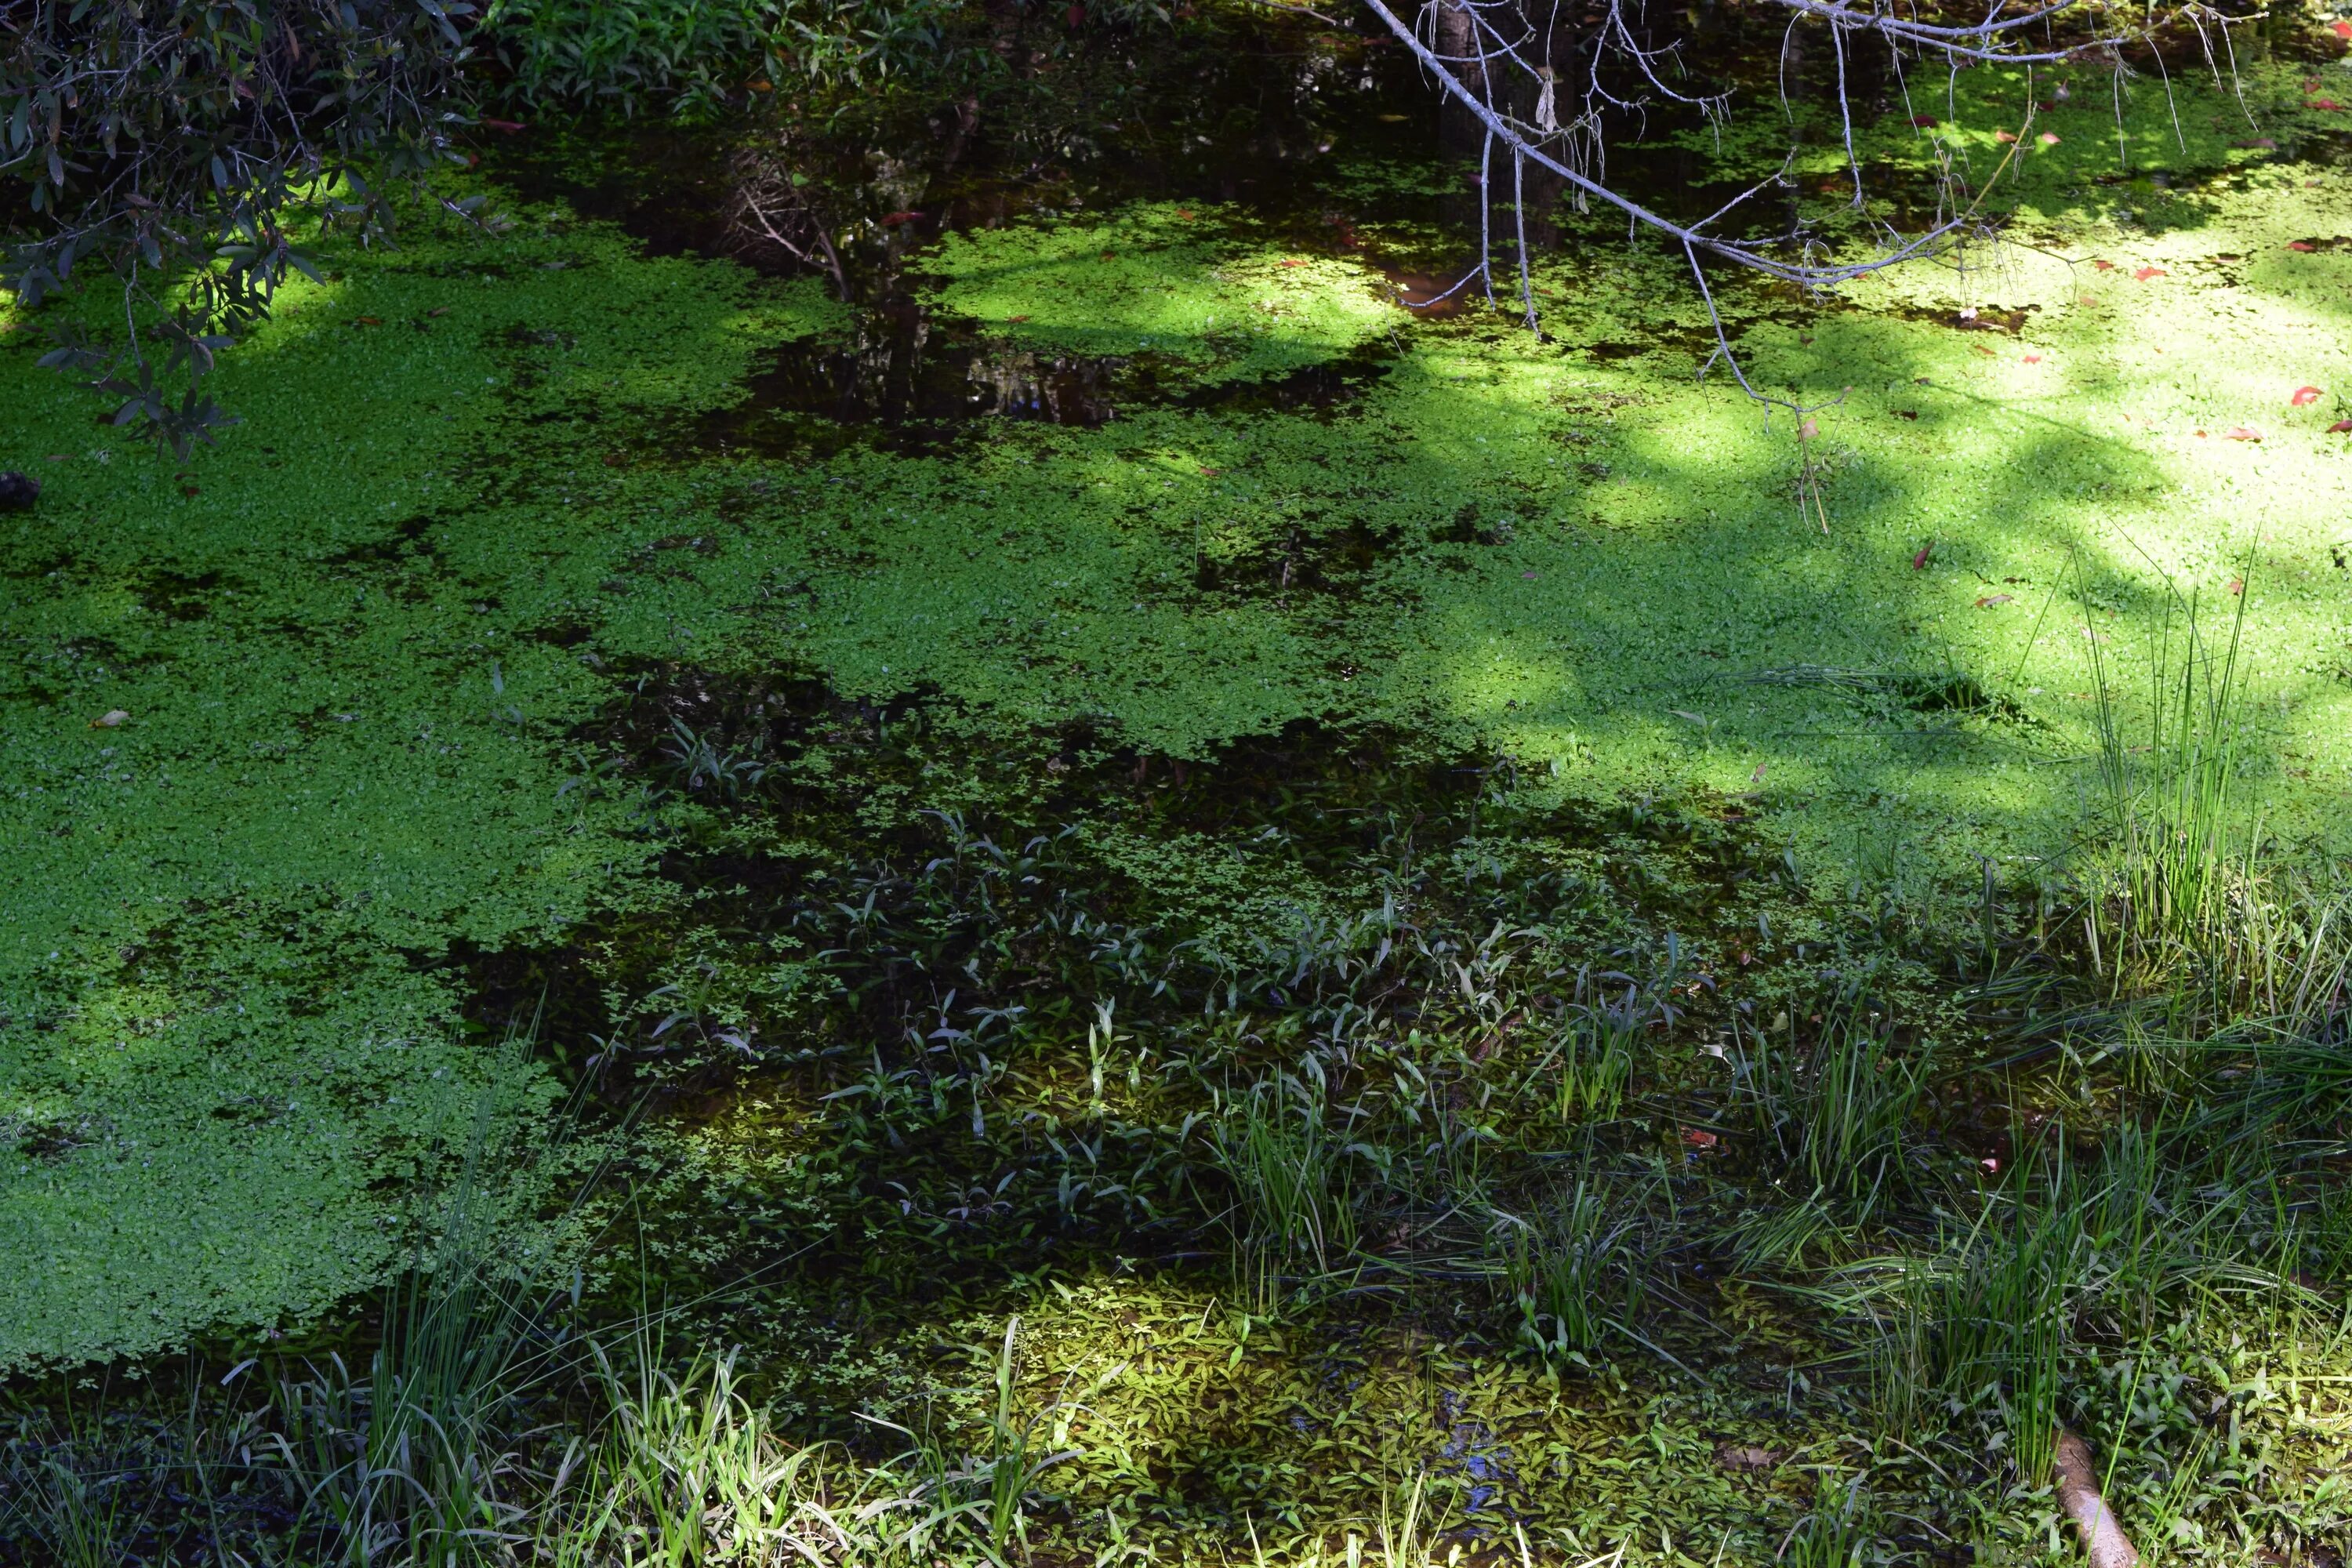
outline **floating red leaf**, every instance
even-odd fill
[[[2259,443],[2263,438],[2259,432],[2248,426],[2232,426],[2226,434],[2226,438],[2235,441]]]
[[[887,228],[893,228],[907,223],[920,219],[924,215],[919,210],[900,210],[887,215],[879,221]]]
[[[2165,269],[2152,266],[2143,266],[2136,270],[2133,275],[2137,280],[2145,281],[2157,278],[2167,276]]]
[[[1931,539],[1916,552],[1912,560],[1912,569],[1916,571],[1925,569],[1930,561],[1933,546],[1933,540]]]
[[[1998,130],[1993,132],[1993,138],[1997,143],[2014,143],[2018,139],[2014,134],[2004,130]]]
[[[2309,385],[2304,385],[2297,388],[2291,395],[2290,402],[2292,406],[2305,406],[2318,400],[2322,394],[2322,389]]]
[[[2338,433],[2352,432],[2352,419],[2343,419],[2336,422],[2327,427],[2327,433]]]
[[[2030,364],[2042,363],[2042,356],[2038,353],[2028,352],[2023,357],[2023,362]]]
[[[1939,124],[1936,117],[1925,114],[1919,114],[1913,117],[1911,122],[1916,128],[1933,129]]]
[[[483,128],[507,134],[516,134],[526,129],[523,123],[499,119],[484,117],[478,122]]]
[[[1694,1149],[1712,1148],[1720,1142],[1718,1135],[1702,1128],[1683,1128],[1680,1133],[1684,1143]]]
[[[1976,607],[1983,608],[1995,607],[2012,601],[2013,595],[2004,593],[1979,597],[1976,602]]]
[[[2245,585],[2242,579],[2232,579],[2227,586],[2227,591],[2233,595],[2242,595]]]
[[[2315,251],[2316,247],[2309,242],[2297,240],[2288,243],[2287,247],[2290,251],[2307,253]]]
[[[2325,111],[2340,111],[2342,106],[2333,100],[2325,98],[2318,98],[2310,100],[2307,107]]]
[[[2338,20],[2331,25],[2330,30],[2340,38],[2352,40],[2352,21]]]
[[[2116,263],[2101,258],[2093,260],[2091,264],[2099,271],[2111,271],[2116,269]]]
[[[2042,146],[2053,146],[2060,143],[2061,139],[2055,132],[2044,132],[2037,138]]]
[[[1282,268],[1303,268],[1308,264],[1303,259],[1286,258],[1280,261],[1279,264]]]

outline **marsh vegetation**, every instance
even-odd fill
[[[2234,70],[2116,80],[2097,60],[1963,74],[1934,113],[1734,6],[1686,17],[1741,88],[1789,87],[1724,126],[1663,110],[1612,144],[1612,179],[1685,221],[1788,163],[1774,217],[1836,246],[1918,216],[1971,158],[1995,237],[1823,294],[1689,261],[1535,181],[1487,180],[1411,58],[1362,17],[1199,9],[515,4],[465,25],[479,121],[374,230],[285,207],[287,263],[204,379],[236,418],[173,450],[41,361],[53,326],[112,331],[121,293],[66,289],[0,314],[0,463],[43,481],[0,541],[0,1563],[345,1564],[2035,1563],[2075,1559],[2056,1475],[2072,1433],[2116,1521],[2150,1563],[2335,1564],[2352,1545],[2352,187],[2332,92],[2352,95],[2333,16],[2286,11],[2234,32]],[[1805,417],[1696,375],[1720,328],[1746,378]],[[1528,289],[1436,297],[1500,255]],[[1874,204],[1853,209],[1843,102]]]

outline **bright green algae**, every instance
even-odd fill
[[[555,734],[600,699],[579,662],[530,633],[564,613],[577,576],[663,531],[659,518],[608,519],[591,531],[558,510],[502,508],[495,497],[514,474],[489,431],[532,429],[539,479],[562,485],[568,427],[532,421],[593,395],[618,419],[648,405],[669,415],[725,397],[751,345],[793,331],[807,307],[752,292],[727,269],[641,260],[609,236],[534,236],[346,258],[344,281],[309,290],[221,378],[248,422],[187,472],[89,425],[89,404],[10,353],[5,445],[48,484],[40,510],[7,529],[5,900],[0,953],[0,1363],[152,1350],[208,1324],[261,1325],[314,1312],[379,1276],[402,1247],[404,1190],[468,1137],[494,1057],[457,1037],[448,949],[538,942],[579,919],[645,850],[561,790]],[[495,1090],[509,1113],[537,1114],[549,1088],[535,1077]]]
[[[51,484],[39,511],[7,522],[0,1013],[0,1363],[141,1353],[203,1331],[299,1321],[382,1276],[407,1245],[410,1194],[462,1145],[482,1090],[527,1121],[553,1092],[461,1032],[465,952],[550,945],[598,911],[665,900],[633,803],[581,786],[598,757],[575,733],[649,663],[796,668],[856,698],[928,690],[1002,731],[1089,721],[1140,748],[1192,757],[1301,719],[1399,726],[1441,748],[1511,752],[1543,791],[1755,791],[1811,862],[1892,837],[1942,863],[2053,850],[2078,815],[2091,733],[2084,615],[2067,600],[2038,616],[2075,561],[2111,666],[2137,679],[2162,627],[2165,573],[2212,608],[2249,579],[2252,711],[2281,764],[2264,783],[2277,822],[2341,845],[2347,684],[2342,413],[2348,258],[2285,243],[2352,230],[2352,192],[2335,172],[2282,164],[2175,201],[2181,222],[2076,234],[2073,266],[2020,250],[1960,290],[1924,271],[1857,288],[1851,309],[1732,292],[1743,363],[1764,387],[1846,399],[1817,418],[1830,531],[1799,512],[1794,423],[1686,375],[1705,320],[1673,264],[1606,249],[1541,269],[1549,343],[1497,321],[1415,325],[1359,262],[1286,250],[1229,213],[1155,206],[949,240],[927,262],[945,304],[1039,352],[1161,354],[1206,384],[1258,380],[1393,343],[1385,377],[1329,416],[1134,406],[1097,431],[989,421],[939,457],[861,446],[803,462],[714,455],[689,439],[772,342],[841,326],[813,289],[762,286],[725,265],[644,259],[606,231],[526,220],[512,235],[340,258],[341,276],[230,359],[220,392],[247,420],[185,471],[91,425],[92,404],[8,352],[0,453]],[[1238,877],[1223,846],[1102,829],[1098,851],[1182,904],[1276,911],[1281,886]],[[1972,679],[2000,709],[1915,707],[1814,678],[1823,668]],[[1957,328],[1960,305],[2030,312],[2020,335]]]

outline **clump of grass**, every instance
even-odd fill
[[[772,1563],[886,1561],[893,1549],[890,1528],[913,1504],[886,1471],[860,1468],[833,1447],[789,1444],[739,1385],[734,1352],[698,1355],[677,1374],[659,1370],[658,1340],[639,1324],[625,1368],[607,1346],[594,1352],[595,1383],[607,1410],[602,1440],[584,1451],[575,1439],[550,1484],[535,1521],[535,1544],[542,1559],[564,1565],[614,1563],[765,1568]]]
[[[1518,1342],[1542,1355],[1579,1358],[1597,1346],[1612,1325],[1621,1325],[1638,1310],[1643,1293],[1644,1276],[1636,1220],[1613,1215],[1600,1188],[1581,1178],[1539,1203],[1529,1216],[1499,1215],[1493,1233],[1501,1256],[1501,1277],[1509,1302],[1517,1310]]]
[[[1856,1568],[1872,1539],[1860,1475],[1842,1488],[1827,1469],[1817,1472],[1812,1504],[1784,1534],[1774,1557],[1788,1568]]]
[[[2087,955],[2115,998],[2165,994],[2196,1018],[2211,1022],[2275,992],[2284,927],[2277,898],[2259,858],[2261,816],[2244,777],[2244,672],[2240,658],[2250,593],[2242,583],[2225,641],[2216,641],[2204,630],[2198,601],[2168,584],[2166,612],[2151,658],[2145,713],[2129,713],[2108,680],[2099,631],[2085,624],[2096,704],[2099,795],[2106,843],[2089,868],[2084,930]]]
[[[1878,1292],[1864,1292],[1862,1305],[1874,1329],[1866,1348],[1870,1384],[1879,1419],[1898,1433],[1974,1410],[1998,1412],[2020,1479],[2037,1485],[2050,1471],[2075,1306],[2090,1282],[2092,1194],[2062,1171],[2036,1202],[2025,1202],[2008,1193],[1990,1194],[1967,1229],[1947,1235],[1934,1254],[1895,1260]]]
[[[1743,1058],[1736,1064],[1748,1106],[1769,1160],[1793,1182],[1801,1203],[1853,1224],[1864,1224],[1902,1181],[1905,1135],[1926,1086],[1926,1067],[1899,1059],[1880,1024],[1854,987],[1822,1008],[1821,1028],[1810,1050],[1800,1052],[1794,1040],[1794,1008],[1790,1037],[1779,1043],[1763,1028],[1748,1033]]]
[[[1580,972],[1577,1000],[1571,1005],[1567,1026],[1551,1053],[1559,1061],[1554,1109],[1562,1122],[1613,1118],[1621,1110],[1634,1074],[1643,1030],[1663,1016],[1659,1001],[1630,976],[1612,974],[1594,978]],[[1606,988],[1612,980],[1623,980],[1623,992],[1612,1000]]]
[[[1249,1310],[1270,1314],[1281,1309],[1299,1277],[1324,1277],[1353,1250],[1356,1238],[1355,1206],[1344,1142],[1333,1127],[1320,1089],[1286,1075],[1238,1097],[1216,1121],[1210,1142],[1215,1165],[1230,1184],[1234,1197],[1225,1212],[1239,1290]]]

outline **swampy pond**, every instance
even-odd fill
[[[1858,87],[1856,145],[1900,225],[1946,158],[1991,166],[2000,239],[1821,295],[1712,269],[1725,339],[1759,390],[1823,407],[1805,424],[1738,391],[1685,258],[1534,181],[1509,205],[1404,53],[1367,24],[1213,5],[1163,28],[1043,38],[1013,91],[828,121],[532,121],[480,147],[488,232],[418,211],[394,248],[338,243],[215,377],[242,422],[183,462],[110,428],[110,405],[42,368],[32,313],[0,317],[0,463],[42,481],[37,507],[0,517],[0,1562],[63,1562],[63,1519],[127,1562],[663,1561],[814,1561],[1663,1563],[2073,1561],[2048,1473],[2056,1426],[2091,1441],[2116,1517],[2152,1560],[2336,1563],[2351,1530],[2344,859],[2352,845],[2352,203],[2341,40],[2304,12],[2236,32],[2235,73],[2112,81],[2092,67]],[[1720,8],[1690,20],[1744,99],[1729,123],[1655,116],[1610,150],[1620,186],[1689,216],[1793,159],[1778,209],[1853,237],[1825,50],[1780,58],[1780,23]],[[404,1398],[443,1373],[448,1442],[366,1533],[331,1509]],[[738,1497],[646,1436],[661,1412],[773,1468]],[[1530,331],[1507,243],[1494,300],[1474,280],[1480,223],[1526,218]],[[829,215],[832,265],[786,253],[808,202]]]

